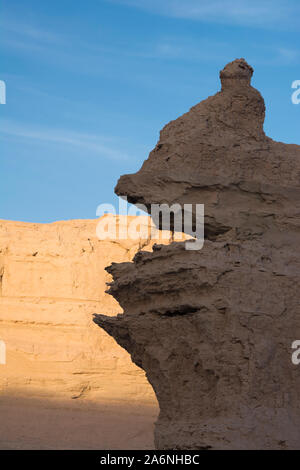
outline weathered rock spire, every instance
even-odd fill
[[[224,89],[240,86],[250,86],[253,73],[253,68],[244,60],[246,59],[241,58],[234,61],[226,65],[220,73],[220,77],[223,91]]]
[[[225,66],[221,73],[222,91],[193,107],[190,111],[164,127],[158,143],[138,173],[121,177],[116,188],[117,195],[127,195],[131,202],[144,204],[149,208],[152,203],[205,203],[205,226],[206,240],[201,251],[186,252],[184,243],[174,243],[167,247],[155,246],[153,253],[137,253],[133,263],[114,264],[107,269],[113,278],[109,291],[120,303],[125,313],[113,318],[97,314],[94,321],[116,339],[131,355],[133,361],[144,370],[156,394],[160,407],[160,413],[155,430],[155,442],[158,449],[271,449],[298,449],[300,444],[300,370],[291,361],[291,344],[300,337],[300,257],[299,248],[300,224],[300,146],[276,143],[263,132],[265,109],[263,98],[250,84],[252,69],[242,58]]]

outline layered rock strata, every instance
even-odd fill
[[[113,262],[129,262],[140,249],[151,250],[154,242],[170,243],[172,234],[164,232],[156,233],[156,238],[151,240],[149,217],[130,217],[109,215],[97,220],[71,220],[46,224],[28,223],[0,220],[0,449],[153,449],[153,423],[157,415],[157,401],[143,371],[131,362],[127,352],[120,347],[104,331],[100,332],[92,320],[92,312],[97,311],[114,316],[121,310],[116,300],[105,292],[111,277],[104,267]],[[106,232],[105,239],[98,239],[99,223]],[[115,239],[114,227],[123,234],[123,239]],[[6,356],[4,364],[1,347],[5,342]]]
[[[144,373],[131,362],[128,354],[103,332],[99,332],[92,320],[92,314],[96,309],[109,316],[118,314],[120,307],[114,298],[105,293],[106,285],[112,278],[104,269],[109,263],[131,261],[138,249],[151,250],[154,242],[150,236],[150,226],[146,223],[149,218],[117,216],[107,216],[100,220],[78,220],[62,221],[49,224],[26,223],[0,220],[0,340],[6,343],[6,364],[0,364],[0,396],[15,396],[33,399],[57,399],[94,402],[100,404],[118,403],[156,406],[156,401],[152,390],[145,378]],[[107,219],[125,232],[132,222],[137,229],[135,240],[127,236],[121,240],[108,233],[107,238],[102,240],[97,237],[96,231],[98,224]],[[158,233],[158,239],[164,235],[164,243],[170,243],[170,233]]]
[[[154,246],[153,253],[138,252],[132,263],[113,264],[106,270],[114,277],[109,290],[124,310],[124,314],[114,317],[96,315],[94,320],[131,354],[132,361],[143,369],[157,396],[160,412],[155,431],[155,446],[160,449],[201,449],[300,448],[300,368],[292,363],[292,342],[300,338],[300,256],[299,251],[300,229],[300,146],[275,142],[265,135],[263,128],[265,109],[263,97],[251,85],[253,70],[243,58],[227,65],[220,73],[222,88],[220,92],[195,106],[186,114],[168,124],[161,132],[159,142],[137,174],[121,176],[115,192],[136,204],[144,204],[150,212],[151,203],[205,204],[205,244],[201,251],[186,251],[184,242],[163,246]]]

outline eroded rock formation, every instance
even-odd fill
[[[220,73],[222,88],[220,92],[195,106],[186,114],[169,124],[162,130],[159,142],[138,173],[121,177],[116,188],[117,195],[126,195],[131,202],[146,205],[149,211],[151,203],[205,204],[205,244],[201,251],[186,251],[184,242],[163,246],[154,246],[153,253],[138,252],[133,263],[112,264],[107,270],[114,278],[109,290],[124,309],[124,313],[114,317],[96,315],[94,321],[116,339],[131,355],[133,362],[143,369],[156,394],[160,407],[160,412],[155,431],[156,448],[173,449],[300,448],[300,368],[291,362],[292,342],[300,338],[300,312],[299,299],[300,277],[300,146],[275,142],[266,136],[263,129],[265,107],[263,97],[251,85],[252,68],[242,58],[227,65]]]

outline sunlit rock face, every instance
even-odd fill
[[[129,262],[140,249],[151,251],[154,242],[169,244],[174,235],[169,232],[157,232],[153,238],[149,217],[116,216],[111,214],[95,220],[73,220],[42,224],[0,220],[0,449],[100,449],[153,449],[153,423],[157,414],[157,401],[143,371],[134,365],[126,351],[92,322],[92,314],[96,311],[114,316],[121,311],[117,301],[105,292],[111,277],[105,270],[106,266],[114,262]],[[175,234],[175,239],[181,240],[187,238],[182,234]],[[123,238],[115,239],[115,232],[123,234]],[[104,238],[100,238],[101,227]]]
[[[151,203],[205,204],[205,244],[201,251],[186,251],[184,242],[163,246],[154,246],[153,253],[139,252],[131,263],[112,264],[107,270],[113,278],[109,291],[124,309],[124,314],[113,317],[95,315],[95,322],[117,340],[131,355],[133,361],[144,370],[156,394],[160,407],[160,412],[155,431],[155,446],[160,449],[203,449],[300,448],[300,368],[292,362],[292,343],[300,337],[300,256],[299,252],[300,230],[300,146],[273,142],[263,131],[265,108],[263,97],[250,85],[253,70],[243,58],[227,65],[220,73],[222,87],[220,92],[197,105],[162,130],[159,142],[138,173],[121,177],[115,191],[137,204],[145,204],[149,211]]]
[[[116,345],[104,332],[100,332],[92,322],[92,314],[96,309],[107,315],[115,315],[121,309],[115,299],[105,293],[107,283],[111,278],[104,268],[110,263],[130,261],[139,249],[151,250],[153,242],[146,234],[135,239],[114,240],[110,235],[104,240],[99,240],[95,229],[105,218],[94,220],[74,220],[45,224],[28,223],[0,220],[0,339],[6,343],[6,366],[0,366],[0,395],[34,399],[56,399],[84,401],[107,404],[113,401],[145,404],[153,402],[153,394],[141,371],[131,363],[126,352]],[[128,225],[128,218],[113,216],[117,227]]]

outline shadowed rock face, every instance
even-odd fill
[[[160,134],[160,140],[143,165],[140,171],[135,174],[122,176],[116,187],[116,193],[120,196],[127,195],[129,202],[145,204],[147,208],[152,203],[205,204],[206,237],[212,239],[233,228],[239,238],[247,238],[258,233],[267,232],[276,225],[290,223],[299,212],[300,146],[277,143],[265,135],[263,128],[265,113],[264,100],[258,91],[251,87],[250,81],[253,70],[243,59],[228,64],[220,74],[222,85],[222,91],[193,107],[190,111],[164,127]]]
[[[202,251],[185,251],[185,243],[174,243],[169,246],[154,246],[153,253],[138,252],[133,263],[112,264],[107,270],[114,277],[108,292],[118,300],[125,313],[116,317],[95,316],[95,322],[104,329],[131,354],[132,360],[145,371],[158,399],[160,412],[155,431],[156,448],[164,449],[300,448],[300,369],[291,360],[293,340],[300,339],[300,257],[299,252],[300,228],[300,147],[274,142],[263,133],[265,110],[263,98],[250,84],[253,70],[242,58],[229,64],[220,73],[222,91],[195,106],[189,112],[166,126],[161,133],[160,140],[138,173],[121,177],[116,188],[117,195],[126,195],[131,202],[144,204],[149,208],[151,203],[205,203],[206,239]]]

